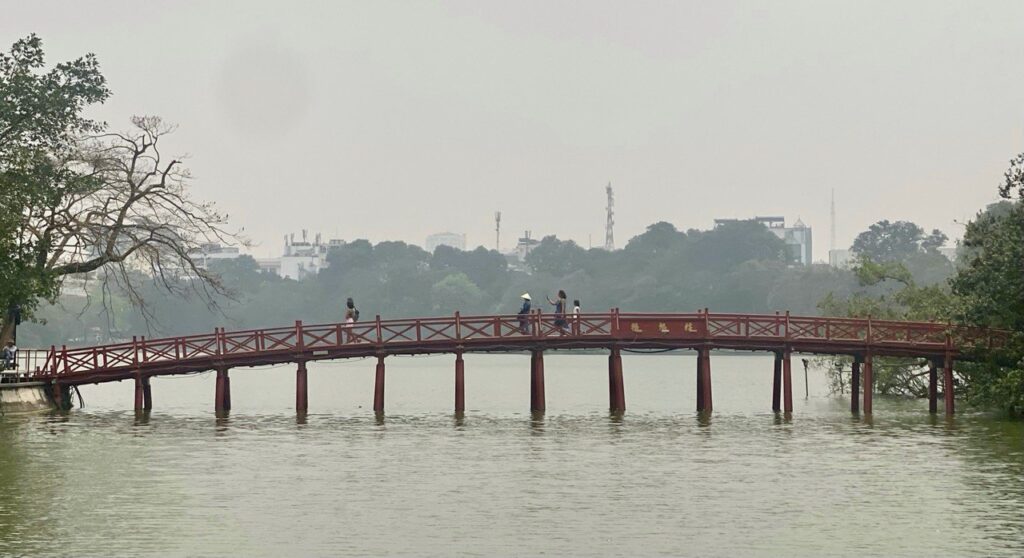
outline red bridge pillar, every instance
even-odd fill
[[[610,410],[613,412],[625,412],[625,407],[624,386],[622,364],[620,349],[616,347],[611,349],[609,357],[609,382]]]
[[[152,409],[152,397],[150,381],[150,377],[137,374],[135,377],[135,396],[134,407],[135,411],[147,411]]]
[[[945,405],[945,411],[946,415],[953,415],[955,411],[954,386],[953,365],[952,356],[947,353],[944,359],[944,368],[943,385]]]
[[[930,414],[937,414],[937,371],[938,365],[935,359],[929,359],[929,369],[928,373],[929,383],[928,387],[929,409]]]
[[[455,371],[455,413],[463,413],[465,409],[464,369],[464,361],[462,351],[456,352]]]
[[[792,413],[793,409],[792,384],[791,373],[791,350],[787,347],[783,352],[782,364],[783,380],[783,393],[784,407],[783,411],[786,413]]]
[[[299,412],[306,412],[308,409],[308,379],[306,362],[301,360],[297,362],[296,379],[296,410]]]
[[[710,357],[710,349],[706,347],[702,347],[698,349],[697,364],[698,369],[697,378],[697,411],[711,413],[713,410],[711,380]]]
[[[544,370],[543,351],[538,349],[531,350],[531,411],[536,412],[542,412],[546,410],[544,380]]]
[[[866,414],[872,414],[873,410],[873,357],[870,352],[865,355],[863,369],[863,412]]]
[[[861,369],[863,358],[860,354],[854,356],[854,361],[852,366],[851,383],[851,413],[859,413],[860,408]]]
[[[773,380],[772,403],[772,412],[779,412],[781,409],[781,387],[782,365],[782,356],[781,352],[774,352]]]
[[[221,367],[216,369],[215,407],[215,411],[219,413],[231,410],[230,383],[227,367]]]
[[[384,361],[385,357],[383,354],[379,354],[376,369],[375,379],[374,398],[373,408],[375,413],[384,413],[384,394],[385,372],[385,365]]]

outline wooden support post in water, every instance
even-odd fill
[[[455,371],[455,413],[463,413],[465,409],[464,369],[464,361],[462,351],[456,352]]]
[[[855,355],[852,367],[851,382],[851,413],[856,414],[860,412],[860,392],[862,357],[861,355]]]
[[[144,376],[142,379],[143,391],[143,411],[150,411],[153,406],[152,399],[151,378],[148,376]]]
[[[929,380],[928,390],[929,406],[929,414],[937,414],[937,371],[938,365],[935,359],[930,359],[928,376]]]
[[[216,368],[215,406],[215,411],[219,413],[231,410],[230,393],[230,383],[227,367]]]
[[[774,355],[773,378],[772,391],[772,408],[773,412],[779,412],[781,409],[781,387],[782,365],[782,356],[781,352],[775,352]]]
[[[702,363],[702,358],[700,349],[698,349],[695,361],[696,365],[695,367],[696,389],[696,410],[699,414],[704,411],[703,386]]]
[[[621,412],[625,411],[625,403],[623,377],[622,363],[620,349],[616,347],[611,349],[609,357],[609,382],[610,410],[613,412]]]
[[[872,414],[873,410],[873,355],[869,352],[864,356],[863,373],[863,412],[866,414]]]
[[[144,410],[144,396],[143,379],[141,375],[137,373],[134,379],[134,408],[135,412],[140,412]]]
[[[296,411],[302,413],[308,411],[308,377],[306,361],[300,360],[297,362],[296,377]]]
[[[943,385],[945,405],[945,412],[947,416],[953,415],[955,411],[954,389],[953,360],[951,355],[947,353],[944,359],[944,368]]]
[[[531,351],[531,411],[536,412],[542,412],[546,410],[544,380],[544,373],[543,350],[536,349]]]
[[[784,413],[791,413],[793,410],[792,382],[791,377],[791,350],[787,347],[783,352],[783,385]]]
[[[704,412],[709,413],[713,411],[710,360],[710,349],[707,347],[701,347],[698,351],[698,412]]]
[[[374,412],[379,414],[384,412],[384,395],[385,373],[385,365],[384,361],[385,357],[383,354],[379,354],[376,369],[375,379],[374,398],[373,406]]]

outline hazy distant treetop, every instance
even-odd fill
[[[927,235],[921,227],[911,222],[882,220],[872,225],[865,231],[856,237],[851,249],[854,254],[861,257],[866,257],[877,262],[903,261],[919,253],[937,253],[938,249],[946,243],[947,239],[945,234],[936,229]]]

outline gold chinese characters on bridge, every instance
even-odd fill
[[[700,337],[704,336],[704,324],[702,320],[688,319],[678,319],[666,318],[662,319],[652,318],[640,318],[636,319],[625,319],[620,322],[620,331],[622,336],[630,338],[679,338]]]

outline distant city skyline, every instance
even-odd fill
[[[180,127],[163,145],[167,153],[184,154],[196,178],[191,196],[215,202],[257,246],[256,253],[276,252],[283,233],[304,228],[342,239],[399,240],[420,244],[427,235],[447,229],[467,234],[468,246],[493,246],[495,211],[501,211],[504,239],[525,231],[603,246],[607,183],[615,188],[615,235],[618,248],[656,221],[668,221],[681,228],[710,229],[714,218],[783,215],[818,230],[814,261],[827,260],[830,194],[835,188],[840,248],[877,220],[909,220],[957,239],[965,221],[997,197],[995,190],[1010,157],[1024,149],[1024,73],[1016,69],[1024,44],[1024,3],[831,2],[681,2],[637,5],[609,2],[529,4],[488,2],[390,3],[297,2],[189,3],[155,1],[136,11],[117,1],[51,4],[0,0],[5,16],[0,22],[4,48],[33,31],[41,36],[50,65],[94,51],[114,95],[89,114],[123,130],[133,114],[156,114]]]

